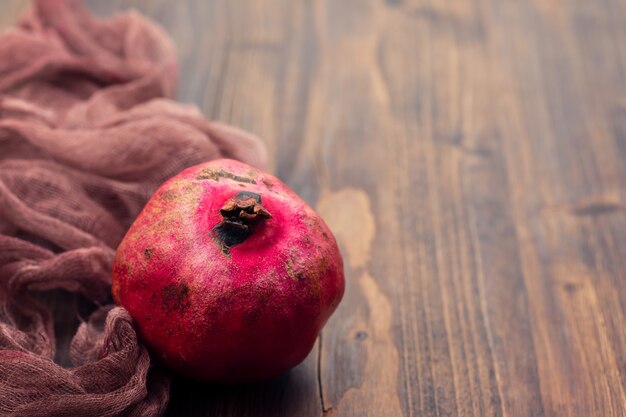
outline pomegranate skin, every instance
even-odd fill
[[[344,292],[343,261],[334,237],[322,219],[302,200],[278,179],[246,164],[232,160],[222,159],[191,167],[165,182],[154,194],[129,230],[118,248],[113,266],[113,295],[115,302],[128,310],[140,336],[151,352],[173,371],[200,381],[226,383],[253,382],[273,377],[300,363],[310,352],[320,331],[341,300]],[[248,231],[241,236],[239,227]]]

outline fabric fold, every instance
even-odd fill
[[[0,34],[0,416],[162,416],[169,397],[169,375],[154,364],[138,339],[127,311],[110,305],[111,264],[116,247],[158,184],[189,166],[215,158],[229,157],[263,168],[268,154],[259,138],[234,127],[205,120],[197,108],[172,101],[177,75],[174,46],[162,29],[134,11],[103,19],[94,16],[77,0],[36,0],[18,25]],[[41,294],[52,290],[79,294],[98,309],[81,323],[71,342],[70,356],[74,367],[64,368],[55,362],[57,339],[54,330],[54,311],[42,299]],[[80,318],[80,311],[69,311]]]

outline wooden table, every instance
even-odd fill
[[[626,0],[484,0],[462,1],[266,0],[106,1],[88,0],[88,4],[101,16],[134,6],[166,27],[177,44],[181,65],[179,100],[197,104],[209,118],[223,120],[253,131],[265,139],[272,155],[271,170],[320,210],[338,238],[346,258],[347,288],[345,299],[324,330],[316,348],[302,365],[276,380],[257,385],[233,387],[204,386],[175,379],[169,416],[598,416],[626,416]],[[0,26],[8,26],[25,5],[25,0],[4,0],[0,5]]]

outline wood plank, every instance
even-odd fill
[[[28,6],[28,0],[4,0],[0,5],[0,11],[3,13],[0,13],[0,30],[4,30],[11,26],[15,24],[17,20]]]

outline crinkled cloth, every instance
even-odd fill
[[[166,98],[173,94],[177,72],[173,45],[160,28],[133,11],[104,21],[94,17],[76,0],[37,0],[18,26],[0,35],[0,416],[161,416],[168,402],[169,377],[153,365],[145,348],[138,341],[129,316],[123,308],[110,306],[110,272],[114,251],[130,224],[158,185],[187,166],[220,157],[233,157],[263,168],[267,153],[257,137],[232,127],[206,121],[194,107],[178,104]],[[77,293],[100,308],[81,323],[70,345],[71,367],[65,368],[55,363],[54,311],[33,294],[57,289]]]

